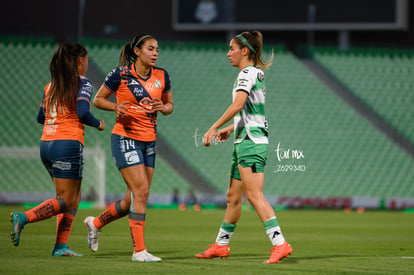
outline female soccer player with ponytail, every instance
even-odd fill
[[[223,142],[230,137],[231,133],[235,132],[234,146],[230,179],[227,195],[227,208],[215,242],[204,252],[197,254],[197,258],[209,259],[217,257],[223,257],[227,258],[230,254],[229,242],[241,215],[242,199],[244,193],[256,211],[273,246],[271,257],[263,263],[278,263],[282,258],[286,257],[292,253],[292,248],[284,239],[273,209],[263,196],[264,168],[267,159],[268,143],[268,132],[265,111],[265,85],[263,69],[269,68],[271,62],[263,60],[262,55],[263,38],[261,33],[257,31],[244,32],[234,37],[230,42],[230,48],[227,55],[232,66],[237,67],[240,71],[233,88],[233,102],[224,113],[211,127],[205,134],[202,142],[208,147],[213,139]],[[226,128],[218,129],[233,118],[235,122]]]
[[[84,75],[88,68],[88,52],[82,45],[74,43],[63,43],[54,54],[50,62],[51,82],[45,88],[44,95],[38,115],[38,122],[44,125],[40,146],[40,155],[43,163],[53,180],[56,188],[56,197],[45,201],[38,206],[25,212],[12,212],[9,217],[12,224],[11,241],[17,247],[20,242],[20,234],[26,224],[44,220],[57,215],[57,225],[56,240],[52,256],[83,256],[71,250],[67,245],[73,222],[80,200],[83,163],[84,129],[84,124],[104,131],[105,126],[104,122],[95,118],[90,111],[91,104],[92,88],[91,82]]]
[[[103,226],[128,214],[134,252],[132,256],[132,261],[149,262],[157,262],[162,260],[147,251],[144,240],[144,233],[146,214],[146,205],[154,171],[156,147],[157,112],[161,112],[164,116],[173,112],[173,103],[169,75],[164,69],[155,67],[158,57],[159,48],[157,40],[149,35],[135,36],[131,42],[124,45],[120,58],[120,66],[109,73],[94,100],[94,105],[101,109],[115,112],[117,118],[111,136],[112,153],[115,163],[126,183],[127,189],[125,197],[121,200],[114,202],[97,217],[88,217],[83,221],[88,229],[88,246],[94,252],[98,250],[98,237]],[[116,94],[116,103],[107,99],[113,94]]]

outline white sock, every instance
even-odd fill
[[[219,232],[216,239],[216,243],[221,246],[228,245],[231,237],[234,232],[231,232],[227,231],[222,228],[220,228]]]
[[[266,230],[266,234],[267,234],[273,246],[277,245],[281,245],[283,244],[285,240],[281,231],[280,226],[275,226],[277,227],[273,227]]]

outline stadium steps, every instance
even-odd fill
[[[405,138],[414,143],[414,125],[410,122],[414,116],[414,95],[412,92],[414,89],[414,51],[404,50],[375,49],[367,50],[356,48],[346,51],[342,51],[323,48],[317,48],[314,53],[315,60],[328,70],[340,81],[351,90],[362,101],[381,116],[386,121],[399,131]]]
[[[315,61],[307,59],[301,62],[334,92],[369,121],[374,126],[393,141],[400,146],[410,155],[414,156],[414,146],[412,142],[406,138],[396,129],[364,102],[338,80]],[[402,111],[398,109],[400,113]]]

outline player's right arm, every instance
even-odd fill
[[[212,139],[217,137],[216,133],[218,129],[228,122],[229,120],[233,119],[235,115],[239,113],[242,109],[245,103],[248,96],[248,94],[242,90],[239,90],[236,94],[236,95],[233,102],[228,108],[225,112],[211,127],[205,134],[203,137],[203,144],[206,146],[210,146]]]
[[[97,108],[104,110],[110,111],[114,111],[115,112],[117,117],[121,118],[123,116],[127,113],[128,109],[125,105],[125,104],[129,103],[129,101],[125,101],[118,104],[118,103],[113,102],[108,99],[112,94],[113,93],[104,86],[103,84],[95,96],[93,103]]]
[[[233,133],[234,129],[234,124],[232,124],[228,126],[217,131],[215,135],[215,138],[216,142],[225,142],[230,136]]]
[[[106,77],[104,82],[97,93],[94,98],[93,103],[97,108],[108,111],[115,111],[117,118],[120,118],[126,114],[128,110],[125,104],[128,103],[127,101],[119,103],[110,101],[109,98],[113,93],[117,91],[121,82],[120,71],[121,73],[122,68],[118,67],[111,71]]]

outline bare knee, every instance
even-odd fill
[[[242,204],[242,196],[238,195],[240,194],[231,193],[233,192],[228,192],[227,195],[227,203],[228,207],[236,207]]]
[[[62,199],[64,201],[66,209],[67,210],[75,208],[77,208],[79,200],[78,201],[78,196],[69,196],[66,194],[61,194],[63,195],[59,195],[55,198],[60,199]]]
[[[132,192],[132,196],[134,199],[135,200],[142,200],[146,201],[148,199],[149,195],[149,190],[145,188],[142,188],[135,190]]]
[[[250,204],[254,206],[256,204],[264,199],[264,197],[262,193],[261,192],[257,192],[247,191],[246,193],[246,197]]]

